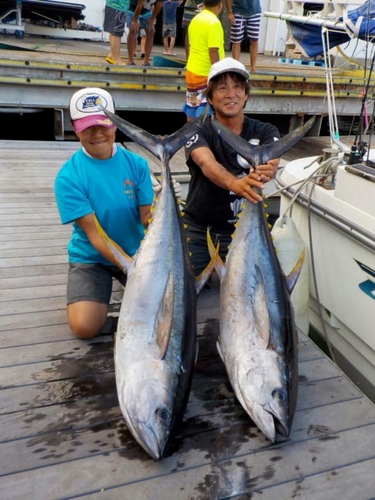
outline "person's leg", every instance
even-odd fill
[[[113,34],[110,34],[110,54],[114,61],[114,64],[121,64],[121,37],[117,35]]]
[[[164,54],[169,54],[168,33],[168,30],[165,25],[164,27],[163,25],[163,38]]]
[[[67,313],[69,325],[74,335],[80,338],[90,338],[96,335],[104,325],[106,321],[108,310],[108,306],[112,289],[112,276],[109,270],[110,266],[101,266],[97,264],[75,264],[73,263],[69,265],[67,288]]]
[[[91,301],[81,301],[67,306],[67,313],[69,325],[74,335],[79,338],[92,338],[99,332],[104,325],[106,321],[108,310],[108,305]]]
[[[237,60],[240,60],[241,47],[241,43],[243,39],[244,35],[245,26],[244,24],[244,20],[242,16],[234,13],[235,19],[235,23],[231,25],[231,35],[230,40],[232,44],[232,57]]]
[[[144,60],[143,65],[150,65],[149,61],[151,54],[152,49],[154,40],[155,28],[149,26],[148,19],[140,19],[140,26],[142,22],[142,28],[145,29],[146,34],[145,49],[145,56]]]
[[[172,55],[174,55],[173,48],[174,50],[175,42],[175,37],[171,37],[170,39],[170,43],[169,48],[171,56]]]
[[[247,19],[247,23],[246,28],[247,34],[250,44],[249,50],[250,56],[250,72],[256,72],[257,60],[258,53],[259,47],[259,34],[260,30],[261,14],[257,14]]]
[[[169,35],[170,37],[169,52],[171,55],[175,55],[173,51],[175,45],[176,35],[176,25],[172,25],[170,29]]]
[[[128,12],[126,16],[126,25],[128,29],[127,45],[128,59],[128,65],[135,65],[134,58],[134,54],[136,51],[138,34],[138,30],[135,30],[132,26],[133,14]]]
[[[141,58],[144,59],[145,55],[145,51],[146,35],[145,30],[141,29],[143,30],[140,30],[141,36]]]
[[[250,70],[252,73],[256,72],[257,60],[259,45],[258,41],[251,40],[250,43]]]

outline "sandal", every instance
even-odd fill
[[[116,62],[112,57],[108,56],[104,59],[110,64],[115,64]]]

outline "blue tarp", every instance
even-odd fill
[[[345,26],[343,32],[330,31],[329,36],[329,49],[347,42],[354,38],[359,38],[363,40],[375,39],[375,0],[369,0],[359,7],[348,12],[342,17],[336,20]],[[295,40],[307,57],[314,57],[323,54],[323,48],[321,35],[323,27],[315,25],[293,21],[287,21],[291,34]]]

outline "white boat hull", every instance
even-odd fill
[[[369,384],[370,389],[361,387],[372,398],[375,394],[375,182],[369,180],[372,175],[363,177],[348,172],[343,164],[338,168],[335,189],[328,189],[316,184],[311,194],[312,183],[302,191],[292,209],[292,217],[309,252],[310,311],[309,315],[310,323],[323,337],[327,336],[329,342],[338,356],[338,362],[347,373],[358,385]],[[315,163],[307,168],[315,158],[304,158],[289,163],[278,177],[278,186],[283,187],[305,178],[319,165]],[[290,196],[297,187],[293,187],[281,195],[280,214],[283,214],[290,203]],[[311,192],[310,206],[308,199]]]

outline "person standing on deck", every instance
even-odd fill
[[[103,26],[103,30],[108,33],[109,33],[110,49],[109,55],[106,57],[106,61],[110,64],[114,64],[121,65],[121,39],[124,34],[126,15],[126,11],[129,5],[129,0],[106,0],[105,13]]]
[[[199,0],[186,0],[184,4],[184,8],[183,12],[182,23],[183,35],[186,58],[187,61],[188,55],[188,37],[187,33],[188,31],[188,27],[191,21],[195,16],[199,12],[204,9],[204,4]]]
[[[129,6],[126,17],[126,25],[129,29],[127,42],[128,58],[127,66],[135,66],[134,58],[134,54],[136,50],[137,40],[140,29],[144,29],[146,33],[145,50],[145,56],[142,66],[151,66],[150,61],[150,57],[153,45],[155,30],[155,25],[156,19],[163,5],[163,0],[130,0]]]
[[[241,43],[246,37],[249,41],[250,63],[250,72],[256,72],[257,60],[259,45],[259,37],[261,17],[262,10],[260,0],[225,0],[226,7],[228,15],[228,19],[231,25],[231,36],[230,40],[232,44],[232,55],[234,59],[240,60],[241,47]]]
[[[202,113],[207,103],[205,93],[207,86],[207,78],[212,64],[225,57],[224,44],[224,30],[218,17],[222,10],[223,5],[221,0],[205,0],[204,9],[194,17],[189,26],[188,31],[188,57],[185,76],[186,80],[186,101],[182,109],[185,113],[188,121],[195,119]]]
[[[115,264],[114,258],[99,234],[95,221],[95,216],[108,235],[129,255],[133,256],[138,249],[151,216],[151,206],[154,196],[161,188],[157,181],[154,188],[147,162],[144,158],[115,144],[116,127],[103,112],[103,108],[115,113],[113,99],[106,90],[98,88],[86,88],[75,93],[70,100],[70,115],[75,132],[81,143],[81,148],[66,161],[58,173],[54,185],[56,201],[63,225],[73,223],[72,236],[68,246],[69,265],[67,285],[67,314],[70,328],[78,338],[90,338],[96,335],[105,324],[112,288],[113,276],[125,286],[127,277]],[[174,183],[176,197],[181,197],[181,187],[179,183]]]
[[[163,3],[163,30],[162,30],[164,50],[164,54],[173,56],[177,55],[173,51],[175,44],[177,29],[176,17],[177,11],[178,6],[182,3],[182,0],[165,0]]]
[[[258,165],[256,172],[249,166],[248,162],[237,154],[221,137],[212,126],[212,117],[208,116],[201,130],[188,141],[185,147],[187,162],[191,176],[184,212],[184,222],[187,226],[189,247],[196,276],[205,268],[210,260],[207,244],[207,228],[210,227],[211,236],[215,244],[220,240],[220,257],[225,259],[242,203],[243,198],[253,203],[262,202],[262,197],[254,191],[254,187],[262,190],[267,182],[276,175],[279,159],[271,160],[265,165]],[[273,125],[246,117],[243,110],[249,97],[249,74],[244,65],[233,58],[225,58],[213,65],[208,76],[207,100],[212,107],[217,120],[235,133],[255,145],[271,144],[281,138],[278,129]]]

